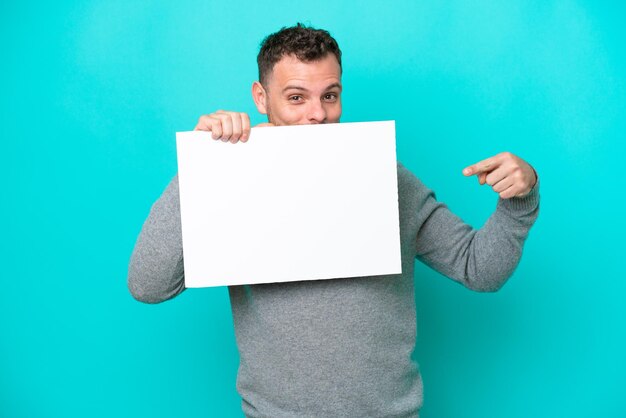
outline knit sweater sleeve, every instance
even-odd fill
[[[538,215],[539,205],[539,181],[527,196],[508,199],[499,199],[495,211],[480,229],[475,229],[450,211],[446,205],[437,201],[434,193],[423,185],[419,179],[410,173],[408,182],[412,183],[412,210],[419,212],[417,233],[415,239],[415,256],[429,266],[469,288],[478,291],[497,291],[513,273],[520,260],[523,246],[528,234]],[[402,167],[398,169],[408,171]]]
[[[147,303],[158,303],[172,298],[185,290],[184,277],[181,221],[180,210],[178,176],[175,176],[160,197],[154,204],[147,219],[144,224],[136,242],[130,261],[128,276],[128,288],[135,299]]]

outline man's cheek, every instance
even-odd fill
[[[340,118],[342,113],[342,109],[340,103],[339,105],[334,107],[330,110],[328,114],[328,118],[329,122],[338,122]]]
[[[304,118],[303,111],[298,107],[303,107],[301,106],[294,106],[288,109],[287,109],[283,116],[284,120],[289,124],[295,124],[300,123],[300,121]]]

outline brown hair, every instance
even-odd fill
[[[298,22],[297,25],[292,27],[284,27],[277,32],[269,35],[261,42],[260,49],[257,59],[259,74],[259,80],[265,87],[267,78],[273,69],[274,65],[287,55],[293,55],[301,61],[306,62],[316,61],[324,58],[329,54],[333,54],[336,58],[341,69],[341,52],[336,41],[328,31],[306,26]]]

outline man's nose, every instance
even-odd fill
[[[307,118],[309,123],[324,123],[326,120],[327,114],[322,102],[315,100],[310,102],[307,114]]]

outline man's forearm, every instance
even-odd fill
[[[474,229],[455,215],[444,205],[430,198],[426,206],[432,211],[422,226],[417,241],[417,257],[442,273],[460,282],[468,288],[479,291],[497,291],[513,273],[521,257],[523,245],[538,213],[539,196],[538,183],[527,196],[519,198],[499,199],[497,209],[480,229]]]
[[[482,228],[478,230],[469,249],[470,257],[468,261],[464,280],[467,286],[473,289],[483,291],[494,291],[499,289],[513,273],[520,261],[524,244],[531,227],[534,223],[538,214],[539,193],[537,184],[527,196],[521,198],[499,199],[496,210]]]
[[[178,182],[178,175],[172,180],[161,196],[152,207],[150,213],[141,230],[131,257],[128,276],[128,288],[135,299],[148,303],[158,303],[172,298],[184,290],[184,277],[182,239]]]

